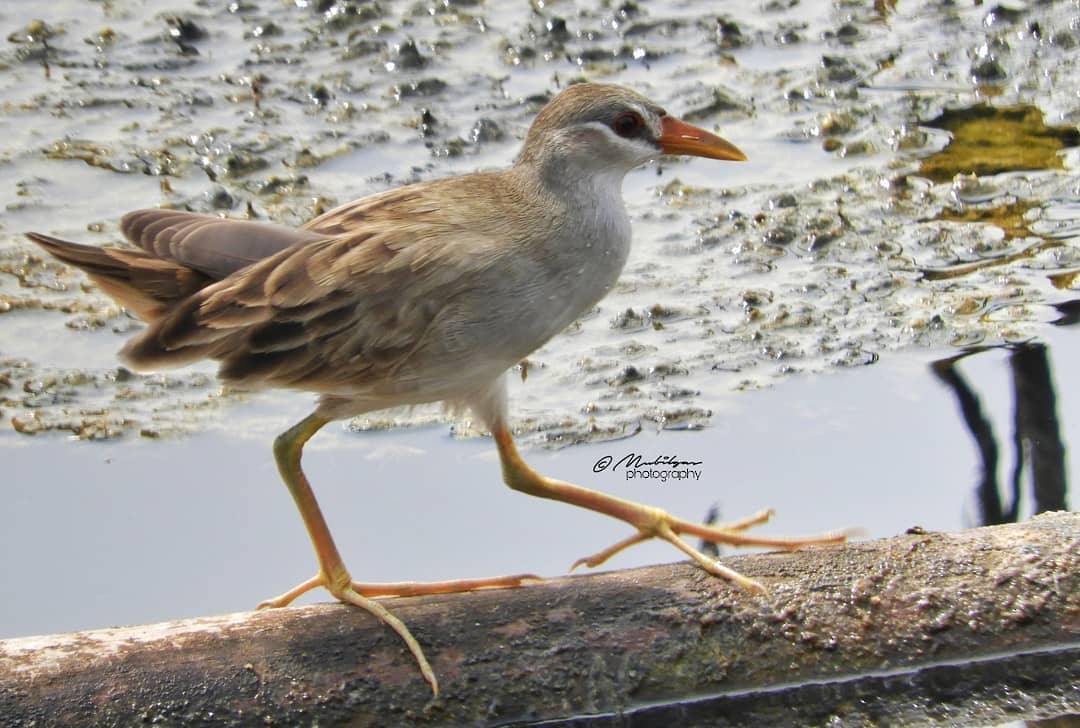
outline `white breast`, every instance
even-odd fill
[[[558,273],[539,285],[548,301],[549,320],[544,342],[585,313],[609,292],[615,284],[628,258],[631,241],[631,225],[621,197],[621,175],[616,178],[593,177],[587,188],[568,195],[573,200],[566,208],[564,223],[560,227],[560,232],[547,245]]]
[[[585,189],[562,189],[546,200],[531,199],[538,204],[531,217],[539,222],[531,234],[507,244],[491,265],[473,275],[469,284],[442,308],[415,360],[423,364],[414,374],[426,382],[420,389],[433,391],[444,387],[466,389],[485,384],[533,352],[584,314],[611,290],[625,265],[630,250],[631,228],[620,194],[621,178],[593,178]]]

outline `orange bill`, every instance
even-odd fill
[[[720,137],[671,116],[664,116],[661,120],[661,134],[658,140],[665,154],[696,156],[729,161],[745,161],[747,158],[744,153],[731,143]]]

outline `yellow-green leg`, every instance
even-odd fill
[[[302,447],[329,421],[312,414],[275,439],[274,454],[281,476],[293,497],[306,527],[317,555],[319,570],[316,575],[277,597],[262,602],[258,609],[284,607],[306,592],[323,586],[339,600],[367,610],[392,628],[404,641],[415,658],[423,675],[437,696],[438,688],[437,681],[421,647],[403,622],[369,597],[382,596],[409,596],[469,591],[490,588],[517,587],[538,577],[528,574],[455,580],[427,583],[406,582],[390,583],[362,583],[353,581],[341,558],[311,487],[301,467]]]
[[[274,444],[274,454],[280,473],[297,505],[317,554],[319,571],[317,575],[278,597],[261,603],[258,608],[285,606],[301,594],[318,586],[324,586],[339,600],[367,610],[395,631],[407,645],[434,694],[438,695],[438,682],[419,644],[404,623],[377,602],[358,593],[353,589],[351,577],[344,565],[313,492],[300,464],[302,450],[307,441],[329,421],[312,414],[278,437]]]
[[[661,509],[637,503],[540,475],[526,464],[518,452],[508,429],[500,426],[492,431],[498,448],[505,482],[514,489],[532,495],[559,501],[605,514],[623,520],[637,529],[637,533],[598,553],[578,560],[572,568],[582,564],[597,566],[626,548],[654,537],[666,540],[691,558],[710,573],[727,579],[749,591],[761,593],[767,591],[759,582],[743,576],[690,546],[680,535],[687,534],[713,542],[737,546],[757,546],[793,549],[810,545],[843,542],[848,534],[841,532],[802,538],[780,538],[756,537],[745,534],[745,530],[768,520],[773,512],[764,511],[741,521],[723,526],[708,526],[676,518]]]

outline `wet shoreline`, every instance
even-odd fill
[[[942,171],[925,177],[926,162],[956,134],[926,126],[945,109],[1031,105],[1039,122],[1067,127],[1080,113],[1063,82],[1074,67],[1078,33],[1066,2],[1018,10],[936,4],[816,9],[782,2],[719,16],[703,2],[599,9],[583,4],[536,5],[528,14],[508,3],[383,4],[342,2],[191,4],[146,3],[135,9],[71,0],[41,16],[24,6],[0,16],[9,38],[1,69],[13,94],[3,162],[12,178],[0,241],[0,366],[3,421],[23,431],[62,430],[87,438],[178,433],[202,427],[222,396],[211,376],[181,372],[146,381],[105,364],[134,324],[78,275],[42,258],[18,234],[29,227],[98,243],[115,243],[117,217],[132,207],[166,205],[297,224],[336,202],[398,184],[509,163],[530,116],[557,87],[580,77],[637,85],[683,116],[724,133],[749,151],[751,163],[722,169],[669,161],[632,175],[625,185],[637,246],[619,287],[596,311],[529,359],[529,381],[514,394],[519,425],[536,443],[603,440],[650,427],[702,427],[710,425],[709,394],[771,385],[792,375],[869,364],[895,349],[952,347],[1038,338],[1044,306],[1067,302],[1080,261],[1074,251],[1080,195],[1074,176],[1076,149],[1049,153],[1067,167],[970,178]],[[2,332],[66,327],[74,356],[43,355],[31,338]],[[397,426],[443,418],[435,412],[371,417],[360,428]],[[993,210],[1025,205],[1004,236]],[[962,274],[930,281],[926,273],[974,264]]]

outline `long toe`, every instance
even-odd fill
[[[277,597],[265,600],[258,605],[255,609],[260,610],[270,608],[278,608],[286,606],[303,594],[313,589],[326,585],[325,579],[320,575],[316,575]]]
[[[419,643],[405,624],[388,610],[376,601],[359,594],[350,586],[334,591],[334,596],[341,601],[364,609],[395,631],[404,642],[413,656],[424,678],[430,685],[434,695],[438,695],[439,688],[437,679]]]
[[[367,597],[390,596],[416,596],[474,591],[487,589],[516,588],[523,586],[527,583],[543,581],[542,577],[530,573],[504,576],[453,580],[438,582],[402,582],[374,583],[352,582],[352,588],[359,594]]]

